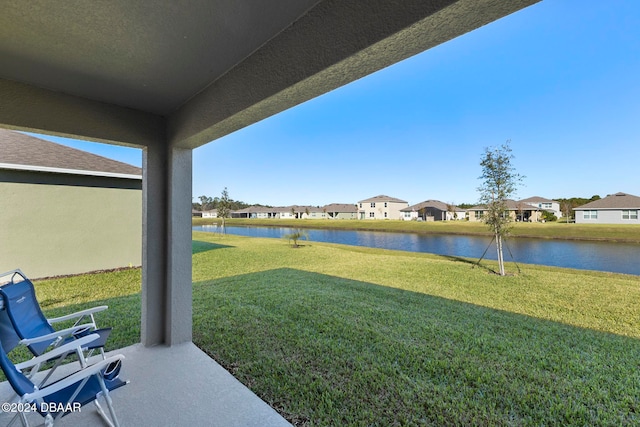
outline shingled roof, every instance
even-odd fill
[[[401,210],[401,212],[405,212],[418,211],[424,208],[434,208],[438,209],[442,211],[448,211],[449,205],[443,202],[436,200],[427,200],[422,202],[408,207]],[[452,205],[455,211],[461,211],[463,210],[454,205]]]
[[[382,202],[403,203],[409,203],[405,201],[397,198],[391,197],[384,195],[379,195],[374,197],[357,202],[359,203]]]
[[[522,201],[517,201],[510,199],[505,200],[506,209],[510,211],[544,211],[547,209],[541,209],[535,206],[526,203],[522,203]],[[466,209],[466,211],[485,210],[487,209],[487,205],[483,204],[481,205],[477,205]]]
[[[11,169],[32,170],[45,172],[74,173],[86,175],[124,175],[141,176],[143,172],[140,168],[121,162],[38,138],[9,130],[0,129],[0,169]]]
[[[615,194],[609,195],[606,197],[586,204],[574,209],[575,210],[607,209],[640,209],[640,197],[620,192]]]
[[[358,210],[355,204],[334,203],[323,206],[325,207],[322,208],[328,212],[336,213],[334,212],[345,213],[357,213]]]
[[[533,196],[525,199],[520,200],[519,202],[530,203],[559,203],[556,201],[537,196]]]

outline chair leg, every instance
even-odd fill
[[[119,424],[117,417],[114,410],[111,397],[108,395],[106,396],[105,396],[107,403],[108,408],[111,415],[111,418],[114,424],[114,427],[120,427]]]
[[[10,427],[11,426],[15,423],[17,419],[20,419],[21,423],[23,427],[29,427],[29,424],[25,414],[21,412],[20,412],[15,415],[7,425],[6,427]]]
[[[100,377],[99,381],[102,391],[103,392],[99,393],[94,402],[100,414],[110,427],[119,427],[119,423],[113,407],[113,402],[111,397],[102,377]],[[111,421],[107,416],[98,401],[100,394],[104,397],[106,403],[111,416]]]
[[[107,416],[97,399],[94,402],[94,403],[99,414],[107,424],[110,427],[119,427],[119,424],[116,417],[114,412],[112,406],[107,402],[109,410],[111,414],[113,421]]]

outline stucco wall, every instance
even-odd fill
[[[640,216],[636,219],[622,219],[622,210],[614,209],[604,210],[606,209],[592,209],[597,212],[598,219],[584,219],[584,211],[578,210],[575,211],[575,219],[576,223],[589,224],[636,224],[640,225]]]
[[[2,205],[0,212],[0,273],[19,267],[30,278],[70,274],[141,264],[142,208],[141,180],[74,176],[40,173],[8,171],[0,171],[0,198]]]
[[[364,219],[387,219],[400,220],[404,218],[404,213],[399,211],[408,207],[408,203],[387,202],[386,208],[384,200],[375,202],[375,207],[371,207],[371,202],[363,202],[358,204],[359,211],[358,212],[359,218]],[[369,216],[372,211],[374,216]],[[364,213],[364,218],[361,214]],[[385,212],[387,215],[385,218]]]
[[[334,218],[335,219],[355,219],[357,218],[357,214],[355,212],[351,213],[347,212],[340,212],[342,213],[338,213]]]

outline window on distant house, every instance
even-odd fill
[[[484,211],[475,211],[475,217],[479,219],[483,217],[484,215]]]
[[[622,219],[625,220],[637,220],[638,218],[638,210],[622,210]]]
[[[362,203],[360,203],[359,206],[359,208],[362,208]]]
[[[370,203],[370,207],[373,208],[375,208],[375,202],[371,202],[373,203]]]
[[[384,205],[385,209],[387,206],[387,202],[385,202]]]
[[[369,215],[370,218],[374,218],[375,217],[375,213],[374,212],[370,212]]]
[[[587,220],[590,219],[597,219],[598,217],[598,211],[596,210],[585,210],[583,214],[583,218]]]
[[[544,203],[542,207],[545,209],[551,209],[552,207],[552,203]]]
[[[404,217],[406,218],[410,218],[411,214],[410,212],[404,212]]]
[[[386,218],[387,218],[388,215],[386,211],[384,214],[385,219]]]

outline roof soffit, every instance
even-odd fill
[[[9,128],[115,143],[149,145],[169,143],[178,148],[195,148],[514,12],[540,0],[371,0],[364,2],[348,2],[341,0],[276,0],[265,2],[242,0],[192,0],[187,7],[178,2],[155,3],[142,0],[114,0],[103,5],[87,0],[61,4],[43,0],[6,0],[0,18],[0,51],[3,61],[0,71],[0,90],[8,95],[0,98],[0,125]]]
[[[3,3],[3,12],[0,16],[0,49],[3,59],[0,77],[67,94],[166,116],[255,51],[312,7],[319,0],[274,0],[267,2],[219,0],[191,0],[187,6],[180,2],[151,2],[139,0],[52,2],[48,0],[8,0]]]

